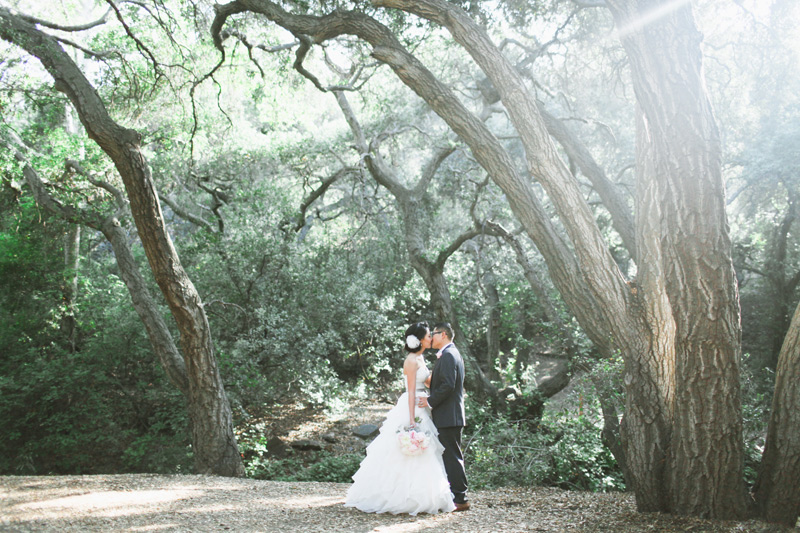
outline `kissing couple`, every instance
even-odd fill
[[[347,492],[345,506],[372,513],[410,514],[467,511],[471,505],[467,498],[467,482],[461,445],[465,416],[463,387],[464,379],[464,362],[454,343],[454,332],[449,323],[437,323],[432,332],[426,322],[418,322],[407,328],[404,337],[404,347],[407,354],[403,367],[405,390],[382,424],[379,435],[366,448],[367,454],[353,478],[354,482]],[[437,360],[431,372],[426,365],[422,352],[430,348],[437,350]]]

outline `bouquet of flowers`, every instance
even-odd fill
[[[399,445],[401,450],[405,455],[414,456],[422,454],[430,445],[432,436],[430,432],[422,430],[415,426],[408,426],[402,425],[396,430]]]

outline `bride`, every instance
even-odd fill
[[[348,490],[345,505],[365,512],[401,514],[436,513],[442,511],[452,511],[455,507],[443,464],[442,455],[443,448],[437,437],[438,433],[432,421],[429,408],[416,407],[417,397],[427,396],[426,385],[430,383],[430,373],[422,356],[423,351],[431,346],[431,335],[427,323],[421,322],[408,327],[405,334],[405,349],[408,353],[403,368],[406,390],[388,414],[381,427],[379,434],[366,449],[367,455],[353,477],[354,483]],[[430,437],[427,448],[417,455],[407,455],[402,451],[398,431],[405,427],[411,427],[418,431],[426,432]]]

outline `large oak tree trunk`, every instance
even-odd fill
[[[244,469],[233,432],[232,415],[215,359],[210,330],[200,297],[183,269],[167,231],[148,165],[140,146],[140,135],[135,131],[123,128],[110,117],[103,102],[80,70],[53,38],[39,31],[32,25],[20,19],[4,8],[0,8],[0,36],[38,58],[55,81],[56,88],[66,94],[74,106],[87,133],[113,161],[124,183],[130,202],[131,210],[151,268],[181,333],[181,346],[189,379],[188,407],[192,426],[192,436],[195,467],[198,472],[229,476],[243,476]]]
[[[796,525],[800,511],[800,408],[800,327],[800,304],[796,309],[780,353],[778,362],[775,387],[765,448],[762,459],[761,468],[754,492],[760,515],[767,520],[792,527]]]
[[[639,232],[640,245],[660,250],[660,257],[654,258],[663,276],[664,288],[674,325],[674,396],[668,400],[672,405],[672,419],[667,458],[667,511],[718,518],[740,518],[746,515],[745,493],[743,483],[743,440],[739,384],[740,344],[739,308],[725,208],[725,197],[721,171],[719,136],[702,74],[701,36],[694,23],[691,5],[667,6],[667,2],[632,0],[609,0],[609,5],[615,18],[630,64],[639,109],[637,171],[640,189],[655,200],[645,214],[655,232]],[[651,22],[647,17],[660,8],[660,16]]]

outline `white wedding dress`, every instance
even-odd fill
[[[429,408],[415,408],[415,415],[421,419],[418,426],[432,435],[431,444],[422,454],[414,456],[406,455],[401,451],[396,432],[399,427],[409,425],[408,390],[401,395],[395,406],[391,409],[381,427],[379,435],[366,448],[367,455],[353,477],[354,483],[348,490],[345,505],[365,512],[378,513],[388,512],[394,514],[406,513],[412,515],[423,512],[433,514],[441,511],[448,512],[455,508],[443,464],[442,457],[443,448],[437,438],[438,432],[432,421]],[[417,359],[419,366],[416,376],[416,396],[428,396],[424,383],[430,373],[421,355]]]

